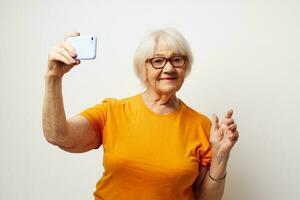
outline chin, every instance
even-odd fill
[[[176,86],[178,85],[162,85],[164,86],[159,86],[161,87],[157,88],[160,93],[168,94],[176,92],[176,91],[180,89]]]

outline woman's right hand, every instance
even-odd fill
[[[52,76],[60,77],[60,78],[72,68],[76,65],[80,64],[80,60],[76,59],[77,54],[76,53],[75,49],[69,45],[65,40],[69,37],[75,37],[80,35],[80,33],[76,32],[75,32],[68,34],[64,39],[64,41],[59,43],[52,48],[50,50],[48,56],[48,64],[47,73],[45,74]]]

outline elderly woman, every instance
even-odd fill
[[[193,59],[191,51],[187,42],[182,35],[172,29],[164,29],[152,32],[140,43],[134,58],[134,66],[136,73],[146,88],[144,92],[131,97],[120,99],[108,98],[70,118],[66,119],[63,102],[62,89],[62,78],[69,70],[80,63],[76,58],[76,52],[67,42],[60,43],[50,50],[48,60],[48,66],[45,78],[45,94],[43,112],[43,127],[45,138],[52,144],[57,146],[66,151],[76,153],[84,152],[99,148],[102,144],[104,151],[103,164],[105,172],[98,182],[94,194],[94,200],[117,200],[127,199],[162,200],[192,200],[196,199],[207,200],[214,200],[221,199],[224,191],[227,163],[231,150],[238,138],[237,126],[232,117],[233,111],[229,110],[220,124],[215,114],[211,121],[204,115],[192,109],[176,96],[176,92],[180,89],[186,77],[191,70]],[[80,33],[72,33],[66,37],[76,36]]]

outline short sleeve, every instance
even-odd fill
[[[110,98],[106,98],[100,103],[90,107],[86,109],[79,113],[79,114],[87,119],[90,123],[96,132],[100,139],[102,145],[102,135],[103,129],[105,125],[107,119],[107,115],[111,102],[115,101],[115,99]]]
[[[201,165],[209,168],[211,163],[212,157],[212,150],[209,138],[210,138],[211,121],[207,118],[206,119],[202,125],[203,126],[202,129],[204,132],[205,133],[201,135],[201,146],[199,149],[199,154],[198,154],[200,158],[200,163]]]

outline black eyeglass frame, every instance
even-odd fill
[[[173,56],[168,58],[160,56],[155,57],[147,59],[146,58],[146,62],[150,62],[151,66],[156,69],[160,69],[164,68],[165,65],[166,65],[169,61],[171,65],[176,68],[183,68],[185,66],[187,59],[187,57],[186,56],[182,56],[176,55],[177,56]],[[157,59],[155,58],[160,58],[165,59],[165,63],[162,67],[154,67],[153,63],[153,59]],[[184,60],[184,61],[183,65],[179,66],[174,66],[172,62],[172,59],[178,57],[185,59]]]

